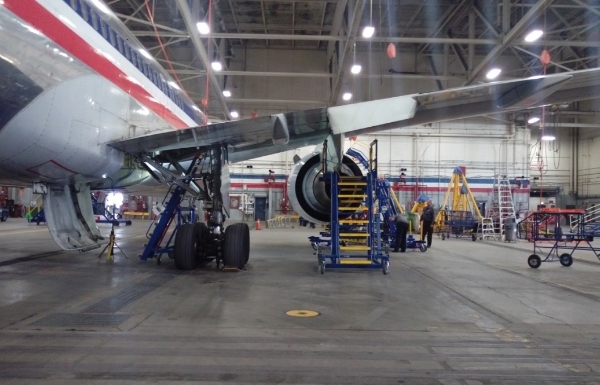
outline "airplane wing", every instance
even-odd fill
[[[227,145],[229,149],[229,161],[236,162],[255,158],[305,146],[321,143],[330,134],[358,135],[414,125],[465,118],[500,112],[505,112],[540,106],[547,104],[564,103],[600,97],[600,68],[544,76],[490,83],[435,92],[416,94],[326,108],[321,108],[216,124],[148,135],[112,142],[110,146],[129,154],[166,152],[170,158],[183,159],[197,151],[206,149],[215,144]]]

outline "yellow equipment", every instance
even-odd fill
[[[434,231],[443,231],[448,217],[448,212],[470,212],[476,215],[477,220],[481,220],[482,216],[479,210],[476,202],[471,192],[463,172],[458,166],[453,170],[453,175],[450,182],[441,207],[436,216],[434,224]],[[452,198],[451,202],[449,202],[450,195]]]

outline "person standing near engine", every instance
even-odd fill
[[[427,240],[427,247],[430,248],[432,244],[433,228],[433,223],[435,219],[435,211],[432,204],[432,200],[429,200],[426,207],[424,208],[420,219],[421,223],[421,241],[425,241],[425,237]]]

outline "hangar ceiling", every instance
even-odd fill
[[[230,119],[233,104],[240,113],[240,118],[246,118],[262,104],[276,105],[278,99],[226,97],[221,93],[227,86],[228,79],[244,77],[262,78],[319,79],[329,83],[328,92],[309,102],[310,107],[333,105],[341,103],[342,84],[350,77],[398,82],[423,82],[423,92],[486,81],[486,72],[498,63],[506,63],[499,80],[551,73],[599,67],[600,15],[600,1],[564,0],[456,0],[179,0],[104,0],[107,4],[180,84],[198,105],[205,104],[205,110],[213,120]],[[291,52],[304,55],[319,54],[323,59],[323,72],[301,69],[289,72],[273,71],[249,71],[244,68],[245,53],[252,50]],[[368,66],[358,75],[350,74],[350,67],[355,55],[384,58],[391,43],[398,56],[406,56],[421,64],[409,70],[394,67],[394,62]],[[532,28],[540,28],[545,32],[539,41],[528,43],[523,39]],[[293,94],[281,110],[308,108],[306,100],[298,100],[295,105]],[[203,21],[210,24],[211,34],[201,36],[195,25]],[[362,29],[369,24],[376,29],[372,38],[362,37]],[[545,69],[539,59],[544,49],[550,53],[550,62]],[[210,64],[215,58],[225,67],[219,72],[212,70]],[[355,100],[369,100],[370,93],[355,96]]]

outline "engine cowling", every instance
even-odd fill
[[[288,179],[288,195],[293,208],[305,219],[311,222],[324,224],[331,222],[330,209],[331,198],[330,195],[330,185],[323,180],[323,175],[321,168],[320,152],[315,151],[301,159],[294,167]],[[349,156],[344,155],[340,172],[343,176],[363,176],[361,169],[358,166]],[[344,213],[346,217],[352,215],[352,210]],[[355,204],[357,211],[360,206],[360,201]],[[340,214],[340,218],[344,217]]]

